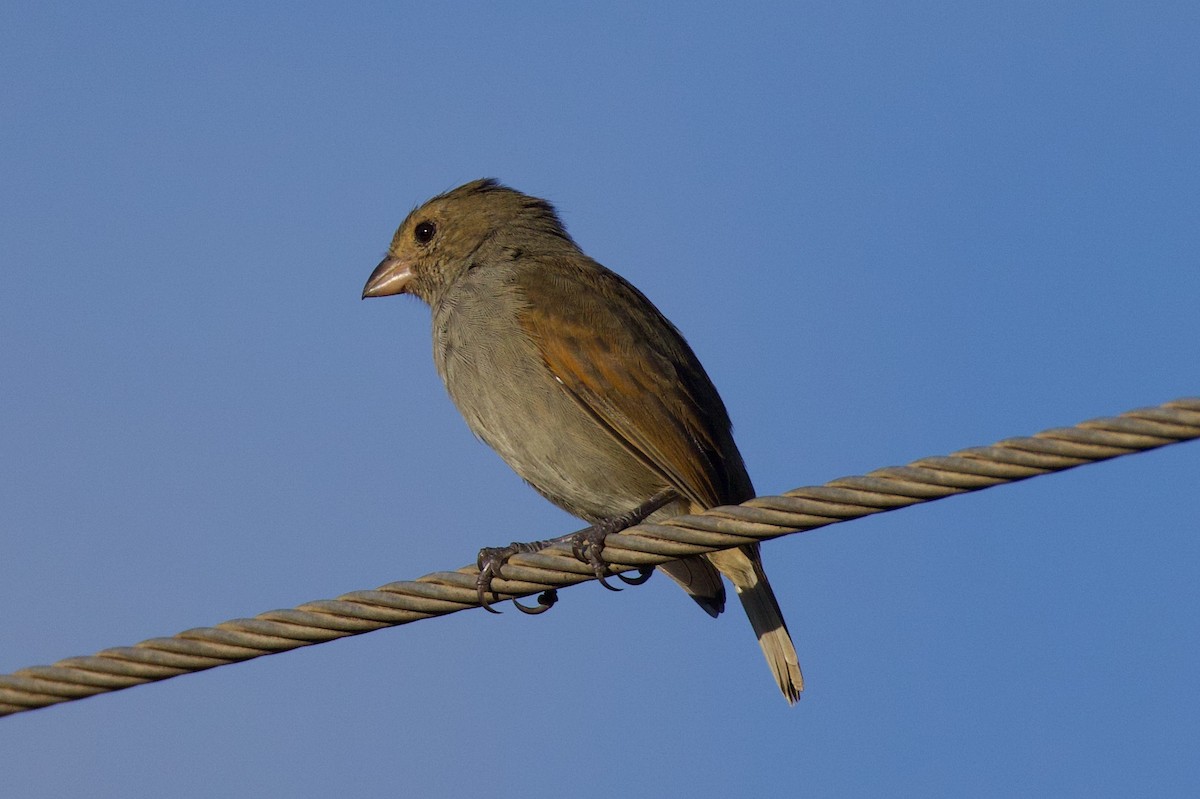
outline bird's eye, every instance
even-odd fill
[[[432,221],[424,221],[417,224],[414,230],[414,237],[417,242],[421,244],[427,244],[432,240],[436,232],[436,227]]]

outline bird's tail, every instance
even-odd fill
[[[775,679],[789,704],[794,704],[800,697],[803,687],[803,679],[796,651],[783,618],[780,607],[762,567],[758,545],[754,544],[707,555],[720,572],[733,583]]]

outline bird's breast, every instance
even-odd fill
[[[665,487],[660,478],[626,450],[614,436],[573,400],[549,370],[538,348],[517,319],[526,306],[517,289],[497,275],[471,273],[443,297],[433,310],[434,361],[451,397],[473,432],[491,447],[526,481],[560,507],[587,520],[601,519],[626,510]]]

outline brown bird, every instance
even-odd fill
[[[435,364],[451,397],[474,433],[494,449],[526,481],[553,503],[605,531],[616,518],[622,527],[648,514],[651,521],[749,499],[756,495],[731,432],[731,423],[719,394],[684,338],[645,296],[624,279],[585,255],[570,237],[550,204],[485,178],[433,198],[408,215],[395,234],[388,253],[366,282],[363,298],[408,292],[431,306]],[[804,687],[797,655],[755,544],[660,565],[711,616],[723,611],[726,594],[718,572],[732,581],[783,695],[794,704]]]

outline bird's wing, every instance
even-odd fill
[[[536,343],[547,367],[571,397],[668,485],[701,508],[744,499],[754,493],[733,440],[728,415],[720,398],[693,352],[672,324],[636,289],[620,277],[592,261],[563,258],[517,273],[516,281],[528,302],[518,320]]]

